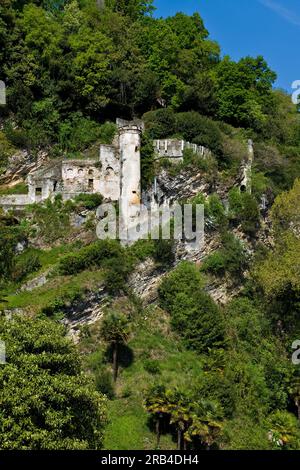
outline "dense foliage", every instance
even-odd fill
[[[17,449],[21,450],[32,449],[38,450],[49,449],[98,449],[102,447],[103,428],[106,420],[105,411],[105,398],[94,390],[92,383],[81,373],[79,358],[74,347],[65,336],[64,328],[49,320],[43,319],[36,319],[16,318],[12,321],[1,319],[0,324],[0,339],[5,342],[7,364],[2,364],[0,370],[0,383],[1,409],[0,413],[1,431],[0,443],[1,449]]]
[[[298,111],[284,91],[272,89],[277,77],[262,57],[244,57],[237,62],[221,55],[219,45],[211,39],[199,13],[157,19],[152,0],[2,0],[0,7],[0,77],[7,85],[7,106],[0,106],[0,170],[3,174],[13,153],[24,148],[31,163],[39,150],[46,150],[50,158],[74,156],[82,158],[97,155],[99,142],[110,145],[116,131],[115,118],[143,118],[146,128],[141,145],[142,187],[150,186],[157,170],[165,169],[170,177],[188,173],[200,173],[208,196],[193,190],[189,203],[204,205],[208,255],[200,253],[196,263],[188,262],[172,240],[141,240],[131,247],[122,247],[118,241],[96,240],[95,210],[102,200],[101,195],[78,195],[74,201],[64,202],[61,197],[28,207],[24,216],[0,213],[0,340],[5,342],[8,362],[0,365],[0,448],[5,449],[79,449],[160,447],[174,449],[300,449],[300,372],[291,360],[291,345],[300,335],[300,238],[300,124]],[[152,140],[173,137],[210,148],[212,156],[201,160],[189,149],[179,165],[155,161]],[[241,161],[247,157],[247,139],[253,139],[255,156],[252,171],[252,193],[240,191],[237,179]],[[58,320],[74,321],[80,357],[65,335],[65,330]],[[13,186],[2,185],[1,194],[24,193],[24,181]],[[131,274],[138,263],[146,262],[135,275],[139,295],[133,295]],[[138,296],[147,288],[154,303],[145,307]],[[106,421],[106,401],[102,393],[108,397],[109,425]],[[12,320],[3,318],[6,311],[12,312]]]
[[[1,78],[7,85],[7,106],[0,110],[5,121],[4,136],[0,143],[5,157],[12,146],[25,146],[32,151],[36,148],[52,143],[52,153],[80,151],[98,139],[108,143],[114,133],[111,124],[98,125],[108,120],[113,121],[117,117],[145,116],[151,137],[164,137],[179,133],[186,139],[207,146],[213,150],[222,165],[233,164],[229,149],[238,145],[230,126],[242,127],[258,140],[267,139],[275,146],[280,144],[283,157],[289,157],[292,147],[299,146],[299,123],[292,105],[284,93],[271,90],[277,76],[261,56],[255,58],[247,57],[235,62],[228,57],[221,59],[219,45],[211,39],[198,12],[190,16],[180,13],[165,19],[152,17],[153,1],[108,1],[82,0],[40,1],[36,0],[12,2],[5,0],[0,6]],[[297,164],[290,159],[288,166]]]

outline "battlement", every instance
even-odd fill
[[[173,139],[165,139],[161,140],[154,140],[153,144],[156,156],[158,158],[178,159],[179,161],[183,160],[184,150],[191,149],[195,153],[201,157],[206,158],[211,155],[211,151],[203,146],[199,146],[195,144],[183,140]]]

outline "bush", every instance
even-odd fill
[[[176,119],[174,111],[169,108],[161,109],[154,111],[147,112],[143,117],[147,131],[152,139],[162,139],[170,136],[174,134],[176,130]]]
[[[111,401],[114,398],[115,394],[112,376],[111,372],[104,367],[98,367],[94,373],[95,377],[95,382],[96,390],[102,394],[106,395]]]
[[[111,258],[115,258],[119,260],[123,258],[122,254],[124,251],[118,242],[113,240],[99,240],[81,249],[76,253],[69,254],[65,256],[60,260],[58,269],[60,274],[65,275],[72,275],[91,267],[105,267]]]
[[[85,117],[79,112],[75,112],[69,116],[69,118],[60,124],[58,134],[58,142],[59,146],[62,150],[71,152],[74,151],[78,151],[86,149],[92,143],[100,139],[105,143],[110,143],[115,132],[115,126],[111,123],[107,123],[101,126],[97,122]]]
[[[64,205],[61,195],[57,195],[54,201],[48,199],[42,204],[35,204],[28,207],[28,212],[33,213],[33,225],[38,227],[38,236],[43,237],[46,242],[53,242],[66,236],[70,227],[69,215],[71,206],[68,200]]]
[[[13,154],[15,150],[12,144],[8,140],[6,135],[1,131],[0,132],[0,170],[5,169],[8,161],[8,158],[13,155]]]
[[[132,264],[130,259],[125,255],[117,257],[113,257],[105,262],[105,269],[106,267],[105,276],[105,286],[109,293],[113,295],[125,290],[127,278],[132,268]]]
[[[222,201],[221,201],[219,196],[216,193],[209,196],[207,206],[207,211],[209,216],[212,220],[215,226],[219,227],[220,228],[225,228],[227,225],[227,219]]]
[[[205,172],[207,172],[214,167],[215,161],[213,158],[203,158],[193,151],[192,149],[186,148],[183,153],[183,168],[191,166],[195,169],[201,170]],[[180,165],[178,165],[180,169]]]
[[[82,193],[82,194],[77,195],[75,199],[75,203],[79,204],[80,206],[85,208],[89,210],[92,210],[97,208],[101,205],[103,200],[103,196],[100,194],[86,194]]]
[[[143,366],[145,370],[149,373],[153,375],[157,375],[161,373],[159,362],[156,360],[147,359],[146,361],[145,359]]]
[[[159,263],[162,267],[168,267],[172,265],[174,263],[175,259],[174,246],[174,241],[172,240],[168,240],[160,239],[154,241],[154,252],[153,257],[155,261]]]
[[[226,256],[224,252],[220,250],[219,250],[206,257],[201,267],[201,271],[217,275],[222,275],[225,273],[226,269]]]
[[[230,233],[223,235],[222,240],[223,247],[219,250],[214,252],[205,259],[201,268],[201,272],[208,272],[218,276],[223,275],[227,272],[234,276],[241,276],[243,272],[247,265],[247,262],[245,250],[241,242],[235,237]]]
[[[28,275],[39,270],[41,267],[41,263],[38,254],[30,252],[28,252],[18,258],[17,257],[16,263],[13,274],[13,276],[12,276],[14,280],[19,281],[26,277]]]
[[[259,227],[260,223],[260,213],[257,201],[256,201],[255,197],[247,192],[243,193],[242,194],[238,188],[233,188],[229,193],[229,197],[230,219],[240,224],[242,228],[245,233],[251,236],[255,235],[255,234]]]
[[[180,293],[184,293],[188,296],[192,296],[194,292],[202,289],[204,285],[204,281],[202,276],[194,264],[184,261],[173,271],[168,276],[164,278],[159,288],[160,306],[169,312],[174,308],[176,301],[176,296]]]
[[[197,290],[190,297],[185,293],[180,293],[176,295],[176,301],[171,313],[171,326],[182,336],[187,347],[202,353],[207,353],[212,348],[217,348],[224,345],[224,328],[223,319],[219,308],[208,294],[203,291]]]
[[[154,151],[153,142],[151,138],[150,138],[148,134],[144,133],[142,137],[141,148],[141,162],[142,184],[142,188],[147,189],[153,182],[155,174],[154,161]]]

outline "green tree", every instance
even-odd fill
[[[109,311],[105,316],[102,321],[101,328],[101,335],[104,340],[112,346],[113,366],[113,378],[116,383],[118,374],[119,358],[119,346],[122,344],[126,344],[130,333],[130,327],[129,320],[126,315],[116,311]]]
[[[1,426],[0,445],[2,449],[35,450],[98,449],[102,446],[103,429],[106,421],[105,401],[102,395],[96,392],[88,378],[83,375],[80,369],[80,361],[74,347],[66,337],[64,327],[46,319],[17,317],[12,320],[0,319],[0,336],[6,347],[6,363],[0,367],[0,393],[1,405],[0,416]]]
[[[164,386],[160,385],[156,385],[149,390],[148,391],[145,400],[145,407],[148,412],[152,415],[155,421],[155,427],[157,439],[157,449],[160,446],[161,428],[163,420],[170,420],[170,413],[168,401],[166,394],[166,390]]]
[[[229,57],[225,57],[219,64],[217,68],[218,92],[218,115],[220,119],[236,126],[249,127],[260,131],[267,120],[267,111],[266,107],[271,97],[272,86],[276,79],[276,75],[268,66],[262,55],[256,58],[246,57],[237,62],[231,61]]]
[[[207,352],[210,348],[223,346],[224,340],[224,331],[222,315],[218,307],[211,298],[203,289],[203,280],[197,268],[192,263],[184,262],[179,265],[173,272],[164,278],[159,288],[160,305],[170,313],[172,326],[183,338],[185,343],[189,348],[197,350],[199,352]]]

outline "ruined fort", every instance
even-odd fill
[[[100,145],[99,157],[95,158],[61,159],[50,162],[38,169],[32,171],[27,175],[26,182],[28,186],[28,193],[26,194],[4,196],[0,197],[0,205],[6,210],[16,208],[21,208],[29,204],[40,203],[48,198],[53,199],[56,195],[60,194],[64,200],[73,199],[78,195],[84,193],[89,194],[98,193],[102,195],[105,201],[113,202],[118,200],[121,205],[129,204],[131,208],[131,216],[134,217],[135,207],[141,203],[141,138],[144,127],[143,121],[125,121],[117,118],[117,132],[111,145]],[[192,150],[201,158],[205,158],[212,153],[204,147],[177,139],[166,139],[164,140],[154,140],[153,143],[156,159],[167,159],[177,162],[183,161],[184,152],[187,148]]]

